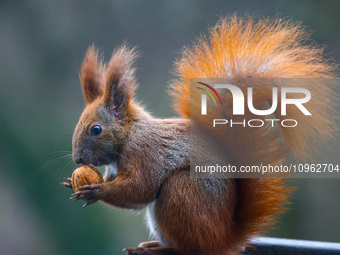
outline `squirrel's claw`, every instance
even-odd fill
[[[131,254],[131,253],[133,249],[134,248],[125,248],[124,247],[123,252],[126,252],[126,254]]]
[[[60,184],[68,188],[72,188],[71,189],[73,188],[71,183],[72,179],[70,178],[65,177],[63,178],[69,182],[61,182]]]
[[[90,199],[86,201],[86,203],[81,207],[85,207],[96,202],[98,199],[93,198],[95,199]]]
[[[60,184],[68,188],[71,188],[72,190],[72,185],[69,183],[65,182],[61,182]]]

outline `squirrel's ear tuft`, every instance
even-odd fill
[[[124,45],[114,51],[109,63],[108,66],[105,77],[105,83],[104,98],[106,106],[111,110],[118,111],[124,110],[124,108],[131,99],[133,98],[137,85],[135,78],[135,68],[132,67],[138,55],[134,47],[131,49]]]
[[[105,70],[105,66],[103,63],[103,59],[99,55],[98,51],[93,45],[88,48],[86,55],[82,64],[81,71],[79,75],[80,80],[84,97],[86,104],[90,104],[103,93],[102,83]]]

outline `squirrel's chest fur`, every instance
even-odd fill
[[[111,164],[106,166],[105,171],[104,179],[106,182],[114,179],[117,175],[118,171],[118,167],[116,162],[112,163]]]

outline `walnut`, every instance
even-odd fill
[[[95,184],[99,184],[103,182],[104,181],[102,176],[100,172],[94,167],[89,165],[84,165],[79,167],[73,172],[72,177],[72,187],[75,193],[76,192],[82,190],[80,187],[86,185]]]

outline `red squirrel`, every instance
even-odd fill
[[[305,42],[308,36],[300,25],[276,18],[263,18],[255,21],[251,18],[240,18],[233,16],[220,20],[210,31],[208,37],[202,37],[190,48],[184,48],[182,55],[175,63],[176,79],[172,81],[171,88],[175,109],[183,118],[155,119],[133,98],[137,85],[133,64],[137,56],[136,51],[124,45],[115,50],[108,64],[104,64],[99,52],[93,46],[88,49],[81,68],[80,80],[86,106],[75,129],[73,137],[73,159],[76,164],[91,164],[95,166],[107,166],[103,183],[85,186],[83,191],[79,191],[72,195],[73,200],[87,199],[86,206],[99,200],[116,207],[130,209],[146,209],[146,217],[149,228],[156,241],[142,243],[136,248],[124,249],[129,254],[206,254],[210,255],[235,254],[248,245],[249,240],[270,228],[275,220],[275,216],[285,210],[292,189],[283,178],[223,179],[190,178],[189,142],[190,130],[190,78],[333,78],[334,67],[322,57],[323,49]],[[313,113],[313,120],[301,117],[302,123],[296,128],[282,128],[273,134],[267,133],[267,129],[251,132],[245,130],[229,131],[227,138],[231,147],[226,149],[233,163],[239,165],[246,161],[248,165],[256,165],[263,161],[273,165],[284,162],[287,155],[292,154],[301,159],[307,158],[312,151],[307,142],[322,141],[331,135],[332,123],[327,113],[327,99],[331,93],[329,88],[311,85],[309,91],[319,98],[309,104],[309,109],[322,109]],[[264,102],[272,100],[269,95],[256,93],[257,100]],[[289,112],[289,118],[299,117],[299,108]],[[281,144],[274,143],[280,137]]]

